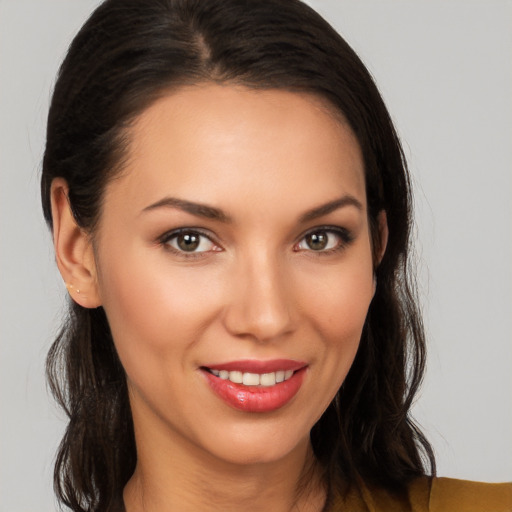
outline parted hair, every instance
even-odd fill
[[[385,210],[390,235],[382,262],[374,256],[376,291],[367,316],[355,361],[339,392],[311,432],[312,445],[331,494],[362,481],[400,493],[413,478],[436,471],[431,447],[410,416],[411,404],[421,382],[425,364],[425,338],[415,290],[410,253],[412,190],[402,147],[385,106],[369,72],[348,44],[320,15],[299,0],[106,0],[97,8],[73,40],[58,75],[50,107],[41,182],[43,211],[48,224],[52,226],[50,189],[53,178],[64,177],[69,187],[69,203],[78,226],[93,235],[101,214],[105,185],[122,171],[132,122],[158,98],[186,85],[210,82],[240,85],[256,89],[276,89],[313,94],[323,99],[351,128],[361,147],[364,163],[369,222],[375,256],[379,246],[378,213]],[[104,308],[86,309],[71,301],[63,326],[47,357],[47,372],[50,388],[70,419],[57,454],[54,473],[55,489],[60,502],[76,512],[118,510],[123,489],[135,468],[137,456],[125,374],[114,346]]]

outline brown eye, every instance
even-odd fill
[[[176,242],[179,248],[184,251],[189,252],[195,251],[199,247],[200,241],[200,236],[196,234],[192,233],[182,234],[176,237]]]
[[[305,241],[309,249],[316,251],[324,250],[327,246],[329,241],[329,237],[327,233],[323,231],[319,231],[306,235]]]
[[[295,250],[304,251],[322,252],[326,253],[346,247],[352,240],[352,236],[346,229],[340,228],[326,229],[317,229],[306,234],[295,247]]]
[[[218,247],[213,243],[211,239],[199,232],[193,231],[182,231],[178,232],[174,232],[161,241],[165,244],[169,246],[176,251],[180,253],[200,253],[213,251],[217,251]]]

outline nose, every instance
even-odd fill
[[[286,278],[285,266],[279,263],[278,258],[265,254],[258,257],[244,258],[242,263],[238,265],[230,279],[230,299],[224,313],[224,321],[225,327],[233,336],[251,338],[259,342],[267,342],[276,340],[290,333],[295,329],[296,319],[293,313],[293,300],[290,280]]]

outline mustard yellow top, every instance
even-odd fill
[[[385,490],[369,488],[364,486],[358,490],[354,489],[343,497],[339,496],[335,498],[328,512],[512,512],[512,482],[496,484],[475,482],[445,478],[426,478],[418,478],[410,485],[406,496],[396,496]]]

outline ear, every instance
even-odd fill
[[[66,181],[61,178],[56,178],[52,181],[51,190],[51,199],[53,226],[53,238],[57,265],[73,300],[80,305],[86,308],[95,308],[101,305],[97,280],[96,266],[93,248],[90,237],[76,222],[71,210],[68,197],[69,188]]]

